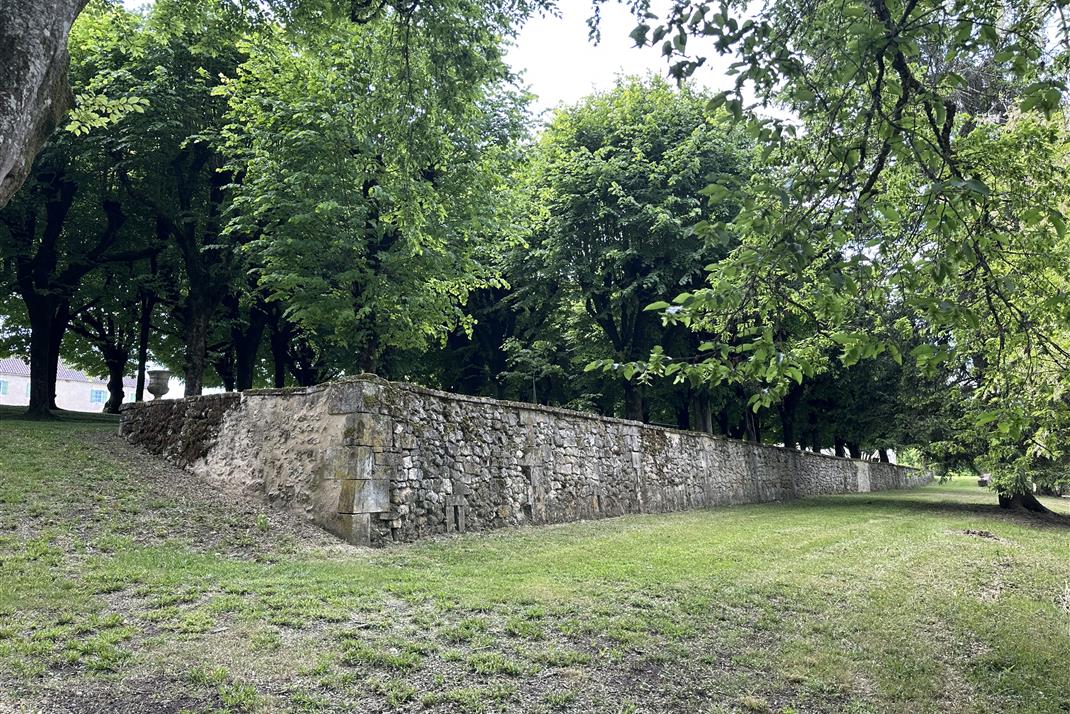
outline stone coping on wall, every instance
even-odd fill
[[[262,388],[187,397],[121,404],[120,413],[127,410],[164,405],[169,402],[199,400],[224,400],[257,397],[301,397],[364,382],[373,382],[388,388],[400,389],[445,400],[535,411],[554,416],[584,419],[685,435],[702,435],[708,438],[785,451],[841,461],[874,463],[874,459],[857,459],[818,452],[800,450],[781,445],[747,441],[718,434],[677,428],[561,407],[455,393],[431,388],[408,382],[387,380],[372,373],[361,373],[306,387]],[[919,471],[916,467],[895,464],[898,468]]]

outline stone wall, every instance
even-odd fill
[[[418,539],[437,534],[607,517],[625,514],[665,512],[720,505],[780,500],[812,495],[908,488],[929,483],[927,475],[896,465],[831,457],[560,409],[458,395],[362,376],[305,389],[261,390],[124,406],[121,434],[236,493],[248,496],[260,494],[275,504],[305,513],[310,519],[350,542],[371,545]]]

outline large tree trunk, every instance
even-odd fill
[[[109,399],[104,407],[103,413],[118,414],[125,398],[124,385],[124,375],[129,355],[113,355],[107,361],[109,376],[108,386],[109,394]]]
[[[692,430],[699,431],[705,433],[713,433],[713,419],[708,395],[701,391],[696,390],[692,394],[692,411],[694,419],[691,426]]]
[[[862,454],[860,446],[857,442],[846,442],[850,458],[857,459],[862,459]]]
[[[184,396],[199,396],[202,392],[204,375],[207,353],[207,341],[209,314],[199,305],[195,304],[190,307],[185,329],[184,376]]]
[[[56,307],[51,322],[49,348],[49,365],[48,369],[50,404],[52,410],[58,409],[56,402],[56,389],[61,347],[70,321],[70,305],[69,300],[64,299]]]
[[[69,61],[67,43],[70,27],[88,0],[0,0],[0,207],[5,206],[28,176],[34,157],[71,104],[72,98],[67,79]]]
[[[744,437],[746,441],[757,443],[761,443],[761,427],[759,415],[749,408],[744,409]]]
[[[273,386],[276,388],[284,388],[286,385],[286,375],[289,357],[287,347],[287,341],[285,335],[273,332],[271,332],[270,343],[273,361]]]
[[[677,428],[684,430],[691,428],[692,422],[692,405],[693,399],[691,393],[691,389],[685,386],[680,395],[676,400],[674,404],[674,408]]]
[[[236,374],[233,344],[221,353],[218,353],[212,362],[216,372],[223,381],[225,392],[231,392],[235,391],[236,383]]]
[[[798,444],[795,427],[798,406],[802,396],[802,388],[796,384],[790,387],[784,398],[778,406],[778,412],[780,417],[783,443],[786,448],[796,448]]]
[[[627,380],[624,384],[625,408],[625,418],[637,421],[643,421],[644,413],[643,397],[640,386],[631,380]]]
[[[50,300],[40,298],[27,299],[25,295],[31,330],[30,341],[30,391],[29,404],[26,415],[32,418],[48,418],[52,416],[51,407],[53,399],[54,378],[49,376],[50,360],[51,328],[54,315],[54,308]]]
[[[248,329],[242,334],[238,334],[234,340],[235,358],[236,386],[238,390],[247,390],[253,387],[259,350],[266,324],[266,316],[263,311],[254,306],[250,314]]]
[[[999,504],[1001,508],[1010,509],[1021,509],[1033,512],[1042,513],[1049,513],[1049,509],[1036,499],[1033,493],[1028,491],[1006,494],[1002,493],[998,494]]]
[[[155,299],[149,295],[142,299],[138,327],[137,374],[137,381],[135,395],[135,401],[140,402],[144,400],[148,347],[151,328],[151,320],[155,305]]]

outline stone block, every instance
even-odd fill
[[[382,397],[382,387],[372,382],[363,381],[336,382],[329,387],[327,401],[327,409],[329,414],[346,414],[376,411]]]
[[[315,522],[330,533],[354,545],[371,546],[371,515],[366,513],[354,514],[330,513],[317,513],[315,517]]]
[[[381,448],[390,448],[393,444],[393,420],[388,417],[379,414],[363,413],[354,413],[346,417],[343,429],[343,442],[349,446],[365,446]]]
[[[323,452],[321,473],[323,479],[368,479],[377,476],[380,470],[379,465],[379,457],[370,446],[347,446],[345,447],[327,447]]]
[[[348,479],[340,482],[339,496],[337,507],[338,513],[376,513],[390,510],[390,481],[382,479]]]

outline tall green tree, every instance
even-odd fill
[[[632,362],[650,350],[659,335],[658,320],[644,309],[658,297],[700,281],[702,266],[723,256],[727,250],[695,233],[694,225],[731,219],[739,207],[728,195],[709,201],[699,192],[713,180],[729,184],[743,182],[748,170],[745,143],[732,131],[707,118],[705,107],[710,99],[686,87],[676,90],[662,79],[624,79],[610,90],[557,113],[535,148],[530,179],[535,214],[530,239],[535,280],[557,285],[559,302],[580,305],[585,315],[599,327],[615,362]],[[642,419],[645,413],[641,390],[634,382],[627,382],[624,413],[630,418]]]
[[[845,362],[887,354],[899,360],[901,336],[891,324],[859,329],[857,308],[899,302],[926,319],[919,326],[930,345],[914,347],[923,362],[938,354],[985,366],[975,374],[978,421],[988,428],[987,448],[976,457],[1000,468],[996,486],[1005,502],[1037,506],[1029,496],[1028,465],[1038,459],[1059,459],[1066,448],[1059,436],[1065,405],[1059,374],[1067,374],[1063,287],[1047,277],[1066,258],[1062,137],[1049,133],[1040,150],[1029,118],[1014,116],[1055,114],[1054,126],[1065,127],[1060,113],[1070,47],[1063,3],[902,0],[814,2],[771,0],[750,8],[746,17],[735,4],[678,0],[659,18],[645,2],[634,3],[641,21],[632,35],[639,44],[658,44],[680,78],[699,70],[709,54],[731,55],[736,86],[710,104],[725,107],[760,141],[770,169],[751,185],[743,211],[729,224],[712,228],[741,236],[741,246],[711,274],[709,288],[680,297],[681,312],[665,317],[701,323],[734,308],[768,316],[786,308],[813,321],[827,337],[839,342]],[[794,370],[811,371],[821,340],[788,340],[756,328],[745,344],[723,345],[710,362],[725,364],[745,351],[763,358],[744,360],[741,373],[769,384],[755,407],[782,399]],[[1002,265],[1030,266],[1031,279],[1007,280]],[[1001,154],[1012,161],[1010,172],[999,169],[989,159]],[[1044,256],[1048,266],[1032,265],[1024,256]],[[972,296],[962,303],[938,292]],[[999,388],[1012,374],[1015,389]],[[715,365],[710,371],[717,379],[727,374]]]
[[[228,227],[229,236],[250,236],[245,252],[269,301],[282,303],[286,318],[300,328],[320,355],[342,348],[355,357],[344,369],[374,370],[387,349],[420,349],[445,340],[450,331],[469,322],[462,309],[471,290],[495,284],[494,245],[509,229],[510,193],[506,181],[523,126],[523,96],[514,89],[500,53],[501,34],[510,28],[502,17],[491,23],[484,6],[468,7],[471,23],[412,22],[401,51],[390,23],[338,23],[295,46],[283,33],[261,37],[245,46],[251,57],[219,93],[230,102],[226,137],[227,167],[237,178]]]

